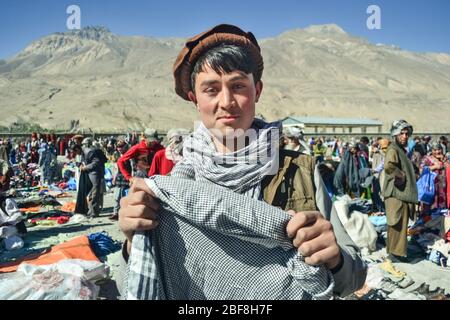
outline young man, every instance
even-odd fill
[[[255,106],[261,96],[263,63],[258,44],[253,35],[231,25],[220,25],[188,40],[174,65],[176,91],[183,99],[192,101],[199,112],[201,123],[191,138],[186,141],[182,161],[176,165],[169,177],[154,176],[149,179],[135,179],[129,197],[122,199],[119,224],[127,239],[123,252],[124,258],[130,260],[126,283],[126,298],[211,299],[288,299],[329,298],[332,291],[344,296],[358,289],[365,283],[366,269],[358,250],[343,228],[326,192],[312,157],[292,151],[278,151],[279,138],[269,139],[271,132],[281,131],[281,123],[266,123],[255,118]],[[274,151],[266,162],[248,162],[248,155],[260,155],[269,150]],[[297,248],[302,258],[288,268],[284,264],[298,258],[296,250],[279,251],[284,245]],[[256,137],[246,139],[245,131],[257,131]],[[182,218],[172,217],[171,212],[176,216],[181,211]],[[273,165],[279,165],[279,169],[271,172]]]
[[[408,221],[415,218],[415,207],[418,200],[418,193],[416,183],[416,178],[413,166],[407,155],[407,146],[409,137],[412,135],[413,128],[409,123],[404,120],[397,120],[393,122],[391,129],[391,134],[394,140],[387,149],[384,162],[385,179],[383,186],[383,193],[385,204],[388,229],[387,238],[387,253],[397,260],[403,261],[407,261],[407,237]]]

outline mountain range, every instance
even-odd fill
[[[0,61],[0,109],[2,113],[0,125],[6,128],[25,123],[34,123],[43,128],[58,130],[74,130],[87,129],[98,132],[137,130],[149,127],[165,130],[174,127],[192,128],[198,115],[192,104],[181,99],[175,94],[172,73],[172,65],[185,40],[178,38],[155,38],[139,36],[122,36],[114,34],[104,27],[87,27],[80,30],[52,34],[34,41],[12,58]],[[406,51],[391,45],[373,44],[362,38],[350,35],[337,25],[329,24],[287,31],[275,37],[259,40],[265,65],[263,77],[264,90],[256,111],[269,121],[291,116],[311,116],[373,119],[382,121],[384,131],[388,131],[391,121],[404,117],[414,125],[416,132],[450,132],[450,55],[443,53],[422,53]]]

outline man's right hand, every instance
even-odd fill
[[[155,195],[152,190],[149,189],[143,178],[133,178],[133,183],[131,188],[127,197],[122,198],[120,202],[121,208],[119,212],[119,226],[121,230],[125,235],[127,239],[127,250],[130,254],[132,238],[135,232],[140,231],[151,230],[157,227],[158,223],[157,219],[159,208],[159,203]]]

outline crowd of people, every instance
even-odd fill
[[[185,129],[173,129],[166,134],[167,148],[162,145],[163,138],[153,129],[147,129],[139,135],[134,133],[123,136],[113,136],[102,138],[85,137],[81,135],[74,135],[59,137],[53,134],[44,134],[32,133],[30,138],[9,138],[0,140],[0,160],[2,169],[0,173],[0,187],[3,192],[13,189],[36,187],[60,186],[67,183],[70,179],[77,179],[78,191],[77,202],[77,209],[79,213],[86,214],[90,217],[97,217],[101,211],[104,192],[106,191],[105,176],[109,172],[105,170],[105,165],[109,164],[113,176],[110,187],[114,189],[115,206],[111,219],[117,220],[120,207],[120,200],[126,193],[132,183],[134,177],[148,177],[156,174],[165,175],[169,173],[175,164],[181,160],[183,139],[190,133]],[[67,166],[71,166],[71,170],[66,170]],[[87,197],[87,204],[83,199]]]
[[[448,210],[450,206],[450,189],[446,186],[450,185],[450,151],[447,137],[441,136],[433,140],[431,136],[412,136],[413,131],[411,125],[402,122],[406,129],[401,143],[399,138],[400,132],[393,130],[392,139],[362,136],[358,141],[352,138],[347,141],[338,138],[316,137],[305,138],[302,128],[296,127],[288,127],[282,137],[281,146],[288,150],[295,150],[313,156],[321,169],[322,177],[330,196],[335,199],[347,194],[350,198],[370,199],[375,212],[382,214],[387,214],[388,220],[393,214],[398,218],[392,218],[388,249],[396,260],[405,261],[407,244],[406,239],[408,219],[430,214],[436,210]],[[432,202],[420,201],[416,183],[425,172],[435,172]],[[408,181],[407,190],[403,189],[403,193],[409,196],[410,209],[403,209],[405,213],[403,219],[399,220],[400,215],[394,213],[396,204],[392,205],[394,190],[399,185],[404,189],[406,185],[397,182],[400,178],[402,182]],[[409,173],[409,178],[395,176],[395,186],[390,186],[388,180],[385,184],[386,176],[398,175],[398,172]],[[387,155],[389,150],[396,149],[396,155],[391,154]],[[401,161],[397,160],[404,150],[405,154]],[[393,235],[396,228],[401,230],[400,234]],[[396,225],[400,222],[404,225],[400,228]],[[402,248],[397,250],[394,246]]]

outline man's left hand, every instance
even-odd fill
[[[286,228],[288,236],[293,239],[293,244],[305,258],[305,263],[316,266],[324,264],[330,269],[337,267],[341,261],[340,249],[337,244],[332,225],[329,221],[324,218],[320,212],[314,211],[295,212],[291,210],[287,212],[293,215]]]

